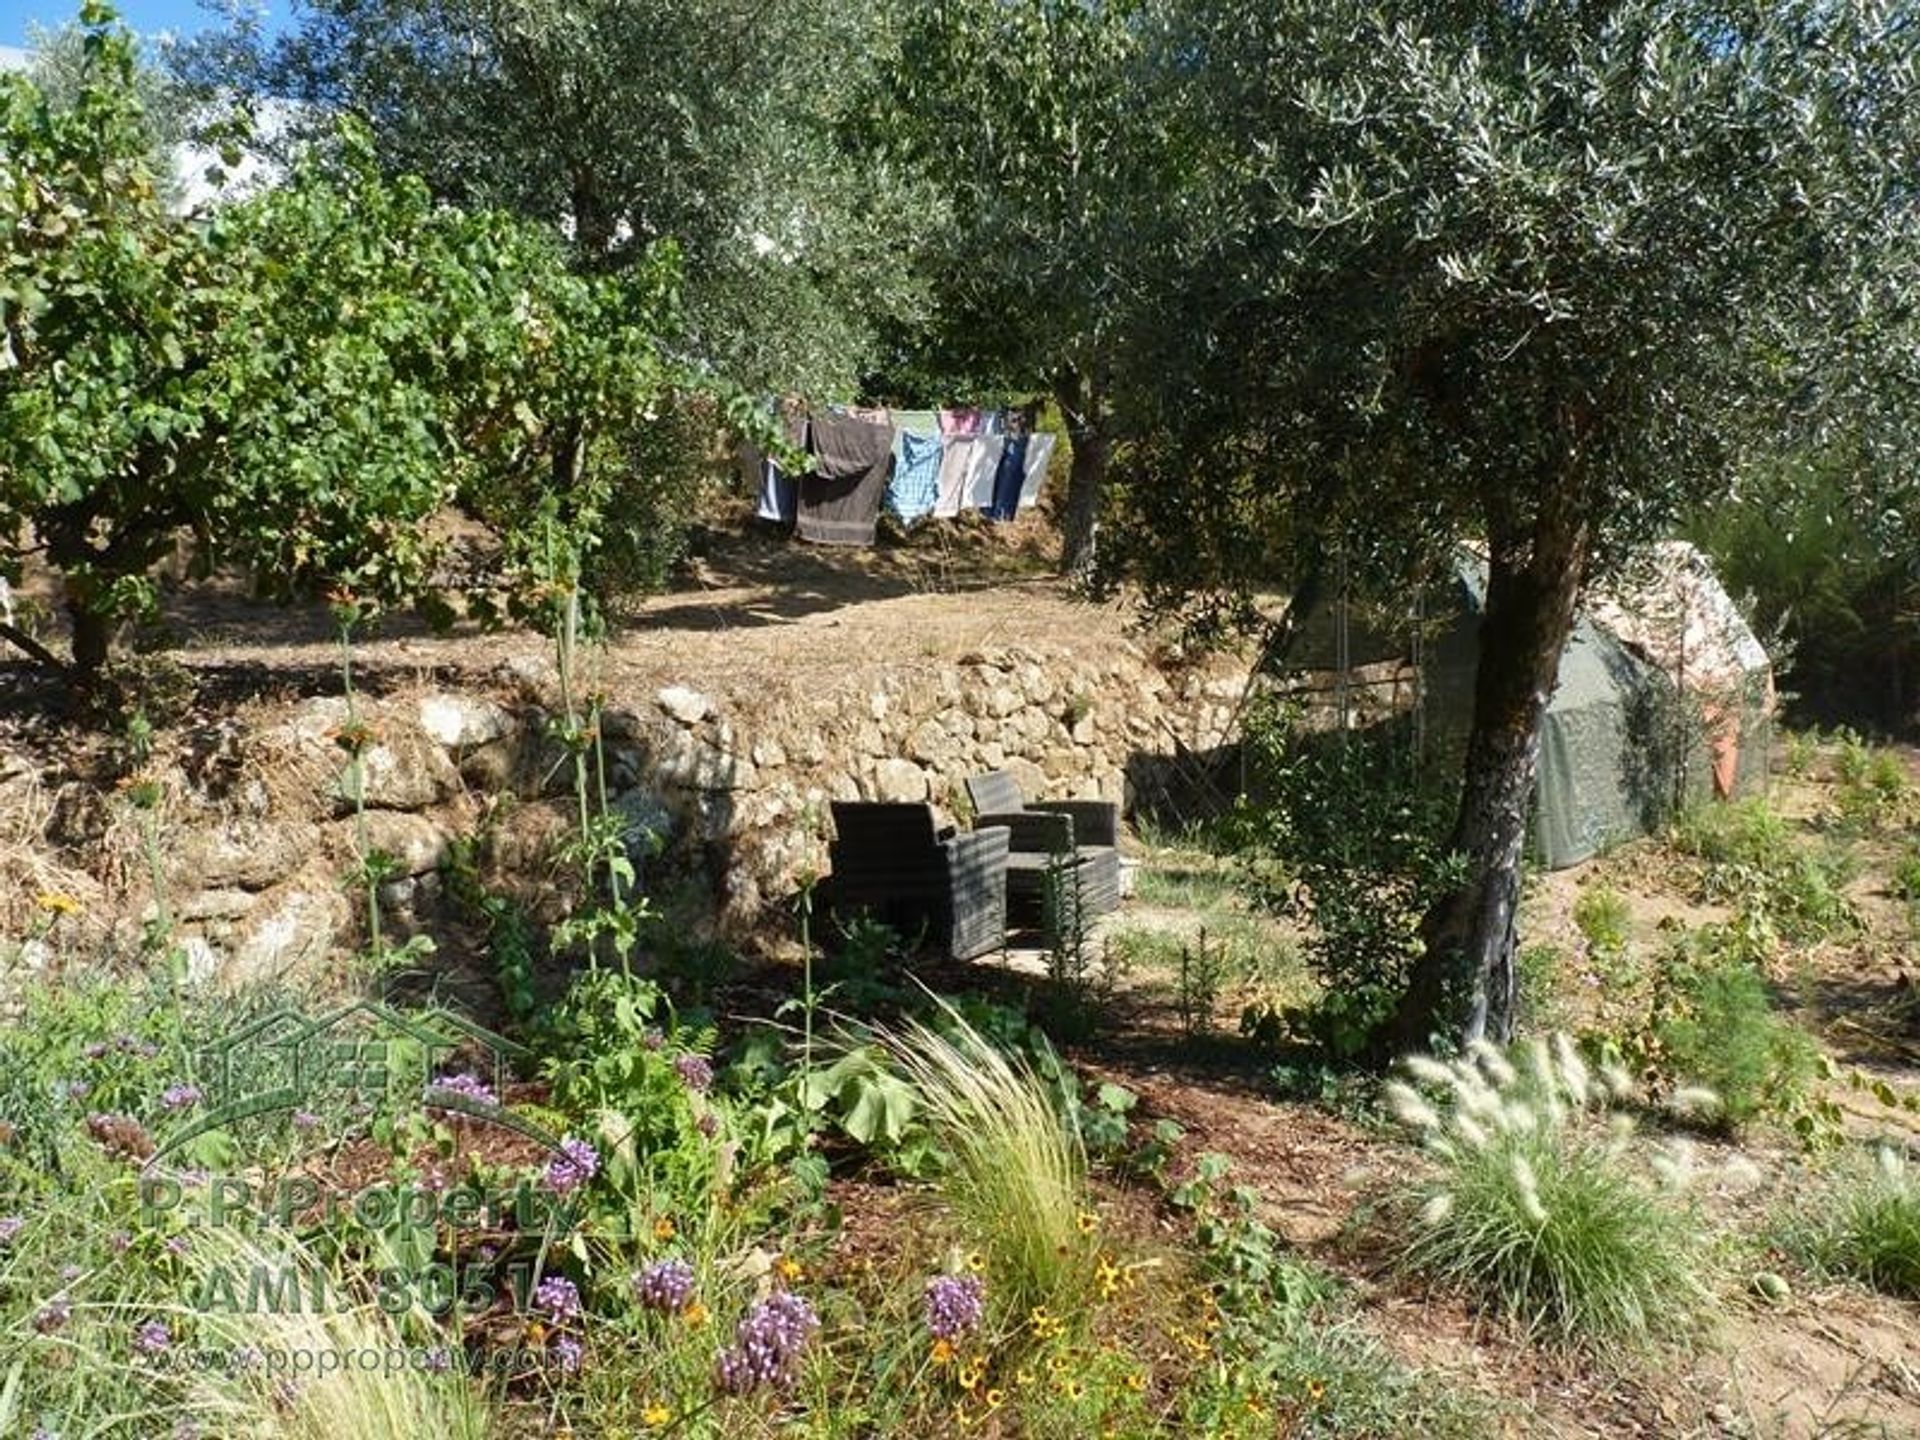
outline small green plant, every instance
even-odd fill
[[[1671,835],[1676,849],[1703,862],[1699,885],[1703,898],[1734,903],[1755,924],[1798,941],[1811,941],[1859,929],[1859,915],[1844,891],[1859,868],[1849,851],[1838,843],[1815,849],[1796,844],[1786,820],[1762,796],[1728,804],[1708,804],[1687,809],[1677,818]]]
[[[1227,960],[1224,946],[1209,943],[1208,931],[1202,926],[1192,942],[1181,945],[1178,976],[1177,1005],[1183,1031],[1191,1037],[1211,1033],[1215,1009],[1227,977]]]
[[[1257,1216],[1259,1193],[1249,1186],[1229,1184],[1233,1164],[1228,1157],[1211,1151],[1197,1157],[1193,1176],[1169,1192],[1169,1203],[1192,1214],[1203,1264],[1223,1308],[1241,1313],[1263,1308],[1284,1324],[1298,1323],[1314,1307],[1333,1296],[1331,1279],[1286,1254],[1282,1242]]]
[[[1920,1179],[1907,1159],[1890,1147],[1881,1147],[1872,1164],[1855,1163],[1843,1170],[1816,1204],[1807,1207],[1787,1221],[1784,1234],[1789,1247],[1821,1273],[1855,1279],[1885,1293],[1920,1300]]]
[[[1622,953],[1629,943],[1631,913],[1625,897],[1609,886],[1602,884],[1583,889],[1576,900],[1572,912],[1573,921],[1596,957],[1614,957]]]
[[[1414,1083],[1391,1081],[1384,1092],[1393,1115],[1421,1135],[1438,1173],[1394,1197],[1408,1227],[1407,1267],[1488,1305],[1550,1341],[1609,1351],[1637,1350],[1688,1335],[1700,1321],[1705,1293],[1700,1274],[1700,1235],[1696,1219],[1684,1203],[1644,1177],[1633,1153],[1632,1126],[1623,1115],[1604,1125],[1592,1115],[1629,1084],[1624,1075],[1594,1076],[1564,1036],[1533,1043],[1514,1059],[1482,1043],[1451,1064],[1418,1055],[1404,1062]],[[1673,1183],[1686,1167],[1662,1155],[1647,1166]]]
[[[1680,1085],[1701,1085],[1718,1098],[1713,1105],[1698,1107],[1692,1119],[1707,1129],[1734,1132],[1767,1112],[1787,1118],[1800,1108],[1819,1069],[1819,1050],[1811,1038],[1775,1013],[1765,980],[1751,959],[1740,948],[1737,933],[1724,926],[1707,926],[1681,939],[1668,954],[1654,1003],[1652,1029],[1659,1065]]]
[[[1835,763],[1835,802],[1843,828],[1870,832],[1880,830],[1900,813],[1912,788],[1905,766],[1894,752],[1873,747],[1851,732],[1843,732]]]
[[[1784,763],[1787,773],[1796,778],[1803,778],[1808,775],[1819,752],[1819,735],[1817,729],[1791,732],[1787,737],[1784,755]]]

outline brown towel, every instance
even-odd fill
[[[810,443],[815,462],[813,473],[800,477],[797,534],[812,543],[835,545],[871,545],[894,456],[892,427],[826,411],[814,411],[810,417]]]

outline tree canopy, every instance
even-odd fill
[[[847,144],[857,102],[871,82],[872,38],[886,15],[881,4],[813,0],[769,6],[749,0],[315,0],[293,32],[273,41],[244,25],[182,48],[180,70],[205,95],[245,91],[295,100],[309,123],[287,137],[298,144],[345,114],[364,122],[387,174],[420,176],[436,197],[464,207],[504,210],[568,234],[579,267],[602,273],[642,260],[665,240],[684,255],[681,350],[739,383],[759,390],[849,396],[872,357],[876,324],[919,303],[912,258],[921,216],[938,198],[877,156]]]
[[[0,255],[0,533],[9,570],[35,550],[60,574],[73,624],[73,661],[84,670],[102,663],[113,624],[151,603],[150,567],[183,530],[195,534],[200,562],[247,564],[271,591],[329,582],[379,602],[412,599],[422,591],[434,557],[423,522],[456,501],[485,514],[523,548],[558,522],[575,548],[593,536],[608,481],[583,465],[581,426],[630,427],[682,377],[658,347],[671,313],[676,259],[667,247],[605,279],[575,275],[551,233],[499,212],[468,212],[436,203],[422,184],[379,177],[361,136],[350,131],[333,154],[301,165],[288,184],[200,219],[172,215],[161,199],[133,75],[134,48],[103,6],[88,8],[83,83],[58,105],[29,77],[0,77],[7,173],[0,200],[9,241]]]

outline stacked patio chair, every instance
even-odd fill
[[[831,808],[836,835],[829,848],[831,902],[842,914],[863,910],[909,937],[924,932],[954,960],[970,959],[1001,947],[1005,941],[1009,834],[1002,829],[964,833],[937,829],[932,808],[924,804],[834,801]]]
[[[1072,877],[1081,918],[1086,921],[1117,909],[1120,901],[1120,859],[1118,849],[1118,805],[1103,801],[1056,801],[1026,802],[1014,777],[1003,770],[968,778],[965,786],[975,811],[974,832],[1005,831],[1009,841],[1006,884],[1009,901],[1027,907],[1045,896],[1048,875],[1064,868]]]

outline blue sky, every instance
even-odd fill
[[[182,37],[220,24],[218,17],[194,0],[114,0],[115,7],[125,22],[135,31],[149,35],[170,31]],[[77,15],[80,0],[0,0],[0,45],[24,46],[30,25],[35,22],[51,30]],[[265,9],[269,29],[287,24],[293,0],[266,0]]]

